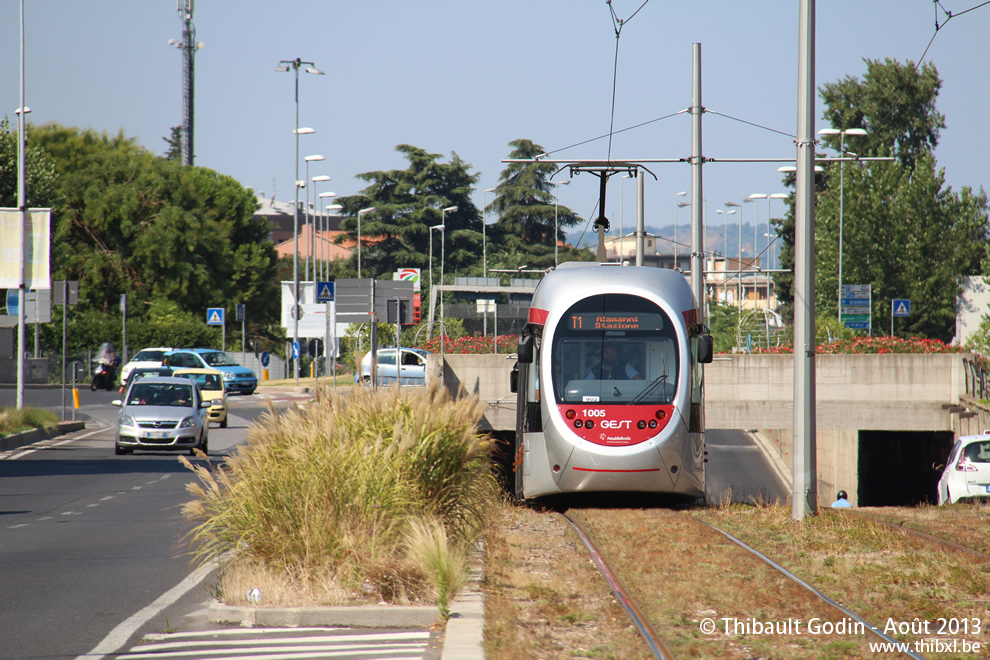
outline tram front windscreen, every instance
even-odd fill
[[[675,329],[669,317],[658,305],[647,299],[627,294],[602,294],[583,299],[567,310],[555,331],[552,344],[551,365],[554,395],[558,403],[661,404],[672,404],[676,391],[679,359],[678,342]]]

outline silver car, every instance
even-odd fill
[[[379,385],[388,385],[399,381],[400,385],[424,386],[426,382],[426,363],[429,352],[418,348],[406,348],[402,347],[398,361],[395,348],[378,349],[378,357],[377,380]],[[368,385],[371,385],[371,352],[364,356],[360,366],[360,381],[357,373],[354,381]]]
[[[112,404],[121,408],[118,419],[115,441],[115,454],[129,454],[136,449],[149,450],[187,450],[193,455],[196,448],[208,454],[208,439],[209,427],[207,413],[210,402],[203,399],[196,383],[188,378],[170,377],[146,377],[132,381],[123,400],[113,400]]]

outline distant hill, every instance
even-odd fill
[[[708,227],[704,237],[706,252],[715,252],[732,256],[738,256],[741,243],[742,257],[751,258],[754,254],[754,242],[760,255],[766,250],[767,238],[763,235],[768,233],[766,223],[760,223],[756,227],[751,223],[742,223],[740,244],[740,226],[730,222],[726,228],[721,224]],[[658,251],[662,253],[672,253],[676,227],[672,224],[658,227],[650,225],[645,226],[646,234],[658,237]],[[578,247],[593,248],[597,246],[597,237],[589,226],[586,232],[583,227],[568,234],[567,242],[582,240]],[[690,225],[686,223],[678,223],[676,235],[679,251],[690,249]],[[772,247],[772,262],[775,267],[779,265],[779,251],[781,240],[777,238]],[[619,226],[614,220],[605,238],[612,238],[619,235]],[[635,230],[635,225],[624,224],[622,230],[625,235],[631,235]]]

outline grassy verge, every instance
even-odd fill
[[[11,408],[0,409],[0,437],[33,429],[53,427],[58,423],[59,419],[58,415],[50,411],[37,408],[26,407],[21,409]]]
[[[338,604],[356,602],[434,602],[443,610],[465,579],[467,550],[479,536],[496,489],[489,457],[491,442],[475,430],[482,411],[477,399],[452,400],[443,388],[357,388],[346,396],[327,388],[320,389],[311,405],[282,412],[272,408],[248,433],[247,444],[220,467],[185,464],[200,477],[189,489],[196,499],[185,507],[185,515],[197,524],[189,538],[194,553],[202,560],[224,559],[225,565],[216,591],[227,604],[242,604],[248,589],[260,589],[264,605]]]
[[[880,640],[863,630],[853,630],[851,620],[701,522],[706,521],[730,533],[777,562],[826,595],[884,631],[894,622],[890,637],[913,645],[923,640],[958,641],[955,648],[913,648],[927,658],[985,657],[990,639],[990,563],[909,535],[871,519],[876,514],[980,550],[987,541],[990,506],[960,506],[933,508],[835,511],[828,509],[803,521],[792,521],[790,505],[734,506],[678,511],[661,508],[636,508],[636,496],[630,493],[629,508],[572,508],[568,513],[580,520],[594,537],[603,554],[676,657],[705,658],[866,658],[903,656],[879,653],[869,645]],[[587,552],[566,525],[552,514],[525,507],[511,507],[500,517],[495,538],[486,541],[486,653],[488,658],[545,657],[646,658],[650,654],[637,648],[624,613],[603,606],[612,602],[604,579],[588,566]],[[753,622],[793,623],[790,629],[756,633]],[[960,625],[955,634],[936,634],[943,620]],[[963,642],[980,644],[979,652],[964,651]],[[822,624],[837,625],[845,619],[848,630],[828,629]],[[711,632],[701,629],[707,619],[716,627]],[[928,621],[928,634],[910,631],[919,629]],[[812,619],[823,625],[809,631]]]

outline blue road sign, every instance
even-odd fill
[[[246,304],[237,304],[235,314],[236,314],[235,319],[237,321],[245,321],[246,317]]]
[[[317,302],[332,302],[334,299],[334,282],[326,282],[322,281],[317,283]]]
[[[892,299],[892,315],[895,317],[910,317],[910,299]]]
[[[267,351],[263,351],[260,357],[261,363],[263,367],[268,367],[270,362],[270,353]]]
[[[224,308],[207,308],[207,325],[224,325]]]
[[[852,329],[866,330],[870,328],[870,323],[868,322],[857,321],[853,322],[849,321],[845,321],[845,326]]]
[[[298,359],[300,354],[300,346],[298,342],[294,341],[292,344],[292,353],[294,359]]]

